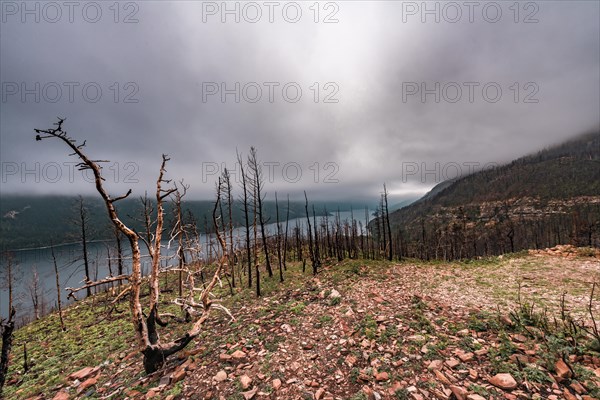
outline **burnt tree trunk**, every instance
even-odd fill
[[[86,283],[90,281],[90,275],[88,255],[87,248],[86,226],[87,222],[87,212],[84,206],[83,199],[81,196],[79,199],[79,209],[81,229],[81,238],[83,255],[85,274]],[[87,297],[91,296],[91,287],[88,287],[86,290]]]
[[[248,288],[252,288],[252,258],[251,245],[250,234],[249,215],[248,192],[247,184],[246,179],[246,175],[244,170],[243,161],[241,156],[238,152],[237,156],[238,162],[240,166],[240,175],[241,173],[243,196],[242,194],[244,216],[245,220],[245,230],[246,248],[247,264],[248,284]]]
[[[229,257],[231,268],[232,285],[235,289],[236,284],[235,281],[236,280],[235,276],[236,258],[234,246],[233,227],[233,213],[232,215],[233,202],[232,193],[231,176],[228,170],[226,168],[224,171],[224,178],[225,190],[227,198],[228,218],[229,247]],[[241,283],[241,276],[240,281]]]
[[[388,194],[387,189],[385,183],[384,186],[384,197],[385,217],[387,230],[389,247],[388,252],[388,260],[391,261],[393,260],[393,253],[392,236],[390,222],[389,217],[388,198]]]
[[[265,265],[269,278],[273,276],[268,249],[268,238],[266,234],[262,200],[263,195],[262,190],[263,180],[262,169],[257,158],[257,153],[255,147],[250,148],[249,166],[254,176],[253,182],[255,189],[255,194],[257,207],[254,212],[257,212],[260,225],[263,248],[265,259]]]
[[[320,250],[318,232],[318,226],[317,228],[315,209],[313,203],[312,209],[313,213],[314,231],[314,245],[315,243],[314,250],[313,274],[313,275],[317,275],[319,269],[321,265]]]
[[[59,275],[57,263],[54,251],[54,247],[51,243],[51,254],[53,259],[53,263],[54,267],[56,280],[57,298],[57,304],[61,329],[66,332],[66,329],[63,318],[62,307],[60,285]],[[110,253],[109,256],[110,258]]]
[[[311,262],[314,263],[314,253],[313,248],[312,231],[312,227],[310,222],[310,218],[308,210],[308,202],[306,192],[304,192],[305,198],[305,210],[307,222],[307,229],[309,248],[309,255],[311,259]],[[304,271],[304,265],[306,264],[303,264],[303,273]]]
[[[286,222],[284,239],[283,248],[283,264],[284,270],[287,270],[286,260],[287,258],[288,238],[289,217],[290,206],[289,203],[289,195],[288,195],[287,199],[287,203]]]
[[[277,234],[276,243],[278,262],[279,270],[280,282],[284,282],[283,271],[283,266],[281,246],[282,246],[281,239],[281,226],[279,218],[279,208],[278,203],[277,192],[275,192],[276,214]]]

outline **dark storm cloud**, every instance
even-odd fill
[[[259,1],[263,14],[257,23],[235,22],[230,14],[222,24],[220,14],[203,17],[203,10],[222,2],[137,2],[136,23],[121,23],[135,8],[120,10],[119,23],[114,23],[114,10],[102,2],[103,17],[97,23],[87,23],[76,9],[73,24],[66,17],[54,24],[28,16],[23,24],[19,10],[14,14],[4,1],[0,39],[2,95],[0,155],[3,167],[2,193],[49,192],[90,193],[94,187],[78,178],[72,184],[63,165],[61,180],[45,165],[72,161],[59,143],[33,141],[32,128],[47,128],[57,116],[66,116],[68,133],[87,142],[92,157],[112,160],[105,168],[113,192],[132,187],[137,195],[152,189],[161,153],[170,154],[169,176],[187,180],[195,197],[212,197],[214,165],[234,168],[236,148],[246,154],[250,146],[256,146],[265,166],[269,191],[300,193],[305,189],[315,197],[339,199],[376,197],[384,180],[396,196],[420,193],[452,174],[455,163],[467,173],[469,166],[504,162],[600,126],[599,2],[535,2],[536,8],[520,9],[517,23],[511,2],[499,2],[503,17],[493,24],[481,11],[487,3],[478,3],[470,23],[467,7],[457,24],[445,21],[454,15],[442,13],[438,24],[430,14],[423,23],[421,10],[408,14],[409,6],[422,7],[422,2],[332,2],[339,8],[321,9],[317,24],[309,3],[299,3],[303,13],[299,23],[285,22],[280,7],[275,10],[273,23],[268,22],[268,9]],[[12,82],[25,85],[77,82],[72,103],[65,87],[61,100],[51,104],[43,95],[37,104],[33,95],[7,94]],[[202,99],[208,81],[233,87],[255,81],[263,90],[261,101],[235,103],[233,94],[222,103],[218,94]],[[437,104],[433,94],[403,96],[410,82],[430,89],[452,83],[462,88],[462,97],[455,103],[448,101],[452,86]],[[282,97],[281,88],[292,81],[302,88],[301,100],[293,104]],[[95,104],[83,98],[81,88],[92,81],[102,88],[102,98]],[[492,83],[502,89],[502,97],[496,103],[482,97],[482,86]],[[269,103],[267,82],[277,82],[274,101]],[[333,11],[339,23],[326,24],[321,21]],[[324,96],[335,92],[337,103],[323,103]],[[468,82],[475,88],[473,102],[468,101]],[[313,101],[315,81],[319,86],[319,103]],[[428,6],[443,9],[445,3],[428,2]],[[523,23],[527,16],[537,19],[538,23]],[[524,103],[527,94],[538,103]],[[519,99],[513,102],[517,83]]]

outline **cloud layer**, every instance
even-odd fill
[[[57,142],[35,143],[32,128],[48,128],[57,116],[67,117],[68,134],[86,142],[93,158],[112,160],[104,169],[114,192],[131,187],[137,195],[152,189],[162,152],[170,155],[169,176],[190,183],[193,198],[212,198],[214,174],[223,164],[233,170],[237,150],[247,155],[250,146],[258,147],[268,181],[267,191],[298,193],[304,190],[319,198],[339,199],[376,197],[384,180],[396,196],[420,194],[439,181],[493,163],[504,162],[587,131],[600,129],[600,9],[599,2],[528,2],[515,7],[512,2],[477,3],[469,9],[464,2],[345,2],[319,3],[318,12],[312,3],[133,2],[120,4],[118,11],[108,3],[80,3],[71,10],[59,1],[54,9],[42,3],[3,2],[0,42],[2,94],[0,121],[2,173],[2,193],[91,193],[94,187],[75,173],[71,180],[66,148]]]

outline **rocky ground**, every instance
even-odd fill
[[[143,375],[140,355],[129,344],[100,364],[74,368],[46,392],[32,398],[197,399],[517,399],[594,399],[600,396],[600,343],[578,326],[592,331],[592,314],[600,321],[600,288],[589,310],[592,283],[600,279],[600,259],[594,254],[579,254],[568,247],[463,263],[395,263],[352,261],[330,264],[316,277],[300,276],[260,299],[240,295],[230,305],[234,321],[223,315],[216,315],[207,326],[206,333],[183,353],[168,362],[166,369],[150,376]],[[16,389],[27,377],[14,372],[12,382]],[[14,398],[26,398],[26,390],[10,392]]]

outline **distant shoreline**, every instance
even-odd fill
[[[82,243],[80,241],[76,241],[74,242],[64,243],[52,245],[37,247],[31,247],[15,249],[10,249],[2,250],[2,252],[19,252],[35,250],[40,250],[49,249],[53,247],[55,248],[73,245]],[[100,243],[109,242],[112,240],[106,239],[99,239],[95,240],[90,240],[86,242],[88,243]]]

